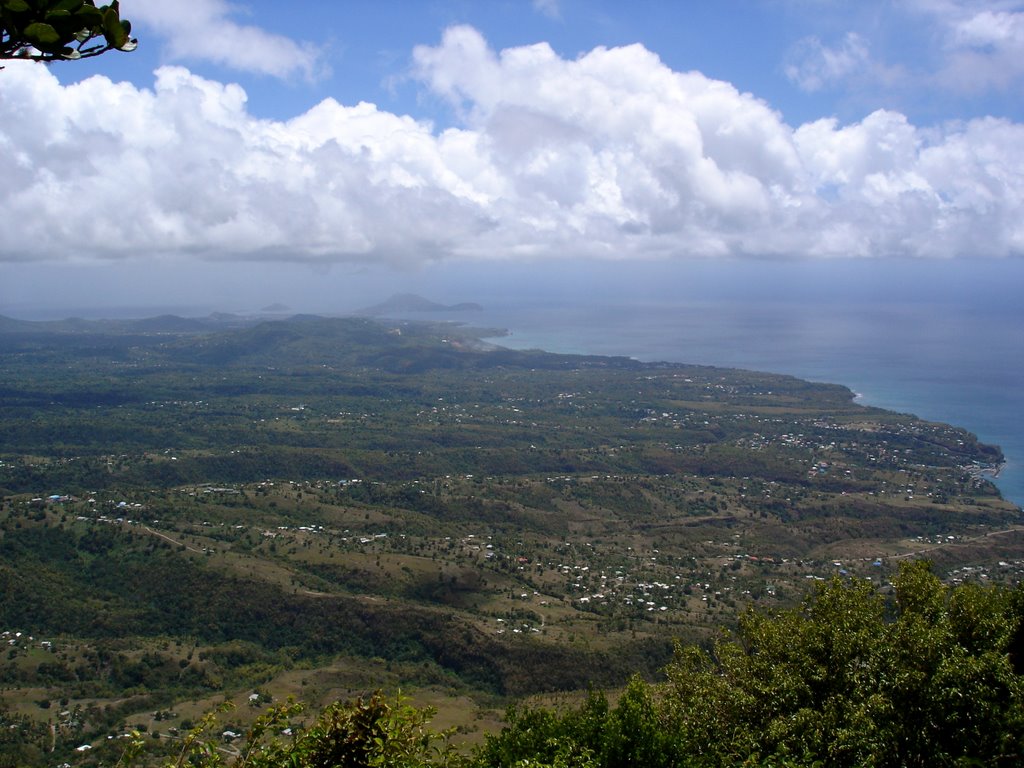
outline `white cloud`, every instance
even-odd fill
[[[783,74],[800,89],[809,93],[843,93],[850,102],[866,106],[883,103],[890,105],[904,104],[933,115],[937,104],[984,104],[983,109],[1016,113],[1014,97],[1024,85],[1024,2],[1020,0],[906,0],[900,3],[864,3],[842,4],[812,0],[786,0],[796,13],[814,14],[817,25],[850,30],[844,36],[827,39],[812,35],[800,40],[789,48],[782,63]]]
[[[535,10],[543,15],[556,20],[561,18],[561,12],[559,0],[531,0]]]
[[[266,75],[284,79],[296,76],[313,79],[321,67],[319,50],[310,44],[297,42],[285,36],[272,33],[258,27],[239,24],[231,19],[234,8],[225,0],[133,0],[130,18],[150,27],[166,38],[166,54],[174,61],[203,60],[226,66],[236,70]]]
[[[836,85],[853,75],[864,74],[872,68],[868,46],[862,37],[850,31],[838,46],[830,47],[824,45],[819,38],[813,36],[802,39],[790,51],[784,69],[787,78],[805,91],[814,92]]]
[[[912,4],[926,22],[932,26],[941,44],[941,57],[933,80],[936,86],[975,96],[989,91],[1004,92],[1019,89],[1024,83],[1024,4],[1016,0],[915,0]]]
[[[1024,126],[995,118],[929,128],[916,127],[898,112],[878,111],[851,125],[823,119],[793,129],[763,101],[700,74],[674,72],[642,46],[595,50],[570,61],[543,44],[494,52],[474,29],[448,29],[439,45],[415,49],[415,75],[426,88],[460,106],[463,125],[437,133],[428,124],[363,103],[349,107],[329,99],[290,121],[259,120],[248,113],[243,89],[211,81],[177,67],[159,69],[152,91],[98,77],[64,87],[44,68],[14,61],[0,77],[0,260],[120,259],[189,254],[200,258],[411,263],[450,258],[481,259],[592,257],[619,259],[655,257],[1024,256]]]
[[[985,10],[968,16],[950,25],[948,43],[952,56],[940,76],[942,81],[965,91],[975,91],[991,89],[1001,90],[1020,85],[1024,74],[1024,12],[997,12]]]

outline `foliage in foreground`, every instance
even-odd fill
[[[223,732],[216,713],[210,713],[180,741],[165,749],[163,758],[156,757],[143,738],[138,733],[108,762],[101,756],[90,756],[91,764],[124,766],[159,766],[163,768],[333,768],[337,767],[398,768],[424,768],[435,765],[453,765],[454,753],[449,742],[450,733],[432,731],[427,726],[433,711],[410,706],[401,696],[391,700],[378,693],[368,698],[333,704],[322,711],[310,726],[300,725],[303,706],[292,702],[272,707],[259,717],[239,742],[230,743],[224,738],[236,736],[230,732]]]
[[[100,55],[110,50],[131,51],[137,47],[137,41],[130,37],[131,25],[129,21],[120,18],[119,1],[97,7],[94,0],[1,0],[0,5],[0,59],[27,59],[47,62],[82,59]]]
[[[1024,643],[1024,592],[1016,588],[943,585],[924,562],[903,566],[890,601],[868,583],[836,578],[819,586],[799,608],[773,615],[746,613],[735,635],[722,637],[710,650],[679,647],[662,683],[651,684],[635,677],[613,707],[602,694],[592,693],[580,706],[511,708],[506,727],[469,757],[454,752],[446,735],[427,728],[431,712],[377,696],[327,708],[308,729],[291,725],[299,710],[289,705],[270,710],[255,723],[242,747],[228,751],[213,736],[212,715],[187,737],[163,766],[241,767],[442,766],[469,768],[570,768],[768,766],[920,766],[1019,765],[1024,754],[1024,682],[1020,673]],[[118,764],[139,764],[139,757],[129,748]]]
[[[480,766],[558,765],[571,766],[664,766],[803,765],[869,766],[1018,765],[1024,755],[1024,686],[1021,675],[1023,592],[970,585],[951,588],[942,584],[923,562],[905,565],[896,581],[894,601],[888,603],[869,583],[835,580],[822,584],[799,608],[773,616],[746,613],[735,636],[722,638],[712,649],[678,648],[664,684],[650,685],[634,679],[613,709],[594,696],[577,710],[520,709],[511,713],[508,726],[489,741],[477,759]]]

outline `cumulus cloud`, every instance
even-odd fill
[[[362,103],[350,107],[329,99],[289,121],[261,120],[248,113],[243,89],[211,81],[176,66],[160,69],[151,90],[98,77],[63,87],[46,69],[14,61],[0,77],[0,254],[0,260],[146,258],[154,254],[191,254],[200,258],[368,262],[406,264],[445,259],[727,257],[1011,256],[1024,254],[1024,125],[988,119],[921,129],[896,112],[880,111],[847,125],[830,118],[791,128],[767,103],[697,72],[674,72],[644,47],[600,48],[567,60],[544,44],[493,51],[475,29],[455,26],[436,46],[416,48],[414,77],[460,110],[461,124],[445,130]]]
[[[321,52],[314,46],[296,41],[251,25],[240,24],[231,19],[232,7],[224,0],[133,0],[130,16],[132,20],[149,26],[166,39],[166,54],[174,61],[203,60],[226,66],[236,70],[271,76],[282,79],[298,76],[313,80],[321,66]]]

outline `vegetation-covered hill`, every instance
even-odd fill
[[[1021,590],[965,584],[950,590],[922,562],[904,564],[888,600],[867,583],[834,578],[816,588],[800,607],[769,616],[751,611],[741,617],[737,634],[720,638],[710,649],[678,646],[662,683],[649,683],[635,676],[613,706],[606,695],[593,690],[578,704],[512,706],[505,726],[469,754],[453,748],[453,731],[437,732],[427,725],[433,712],[379,695],[331,704],[317,715],[291,702],[270,706],[259,693],[249,704],[260,713],[245,733],[219,729],[213,712],[180,738],[153,741],[137,730],[128,734],[128,743],[106,742],[86,762],[117,761],[118,765],[291,766],[306,768],[337,765],[466,768],[724,768],[728,766],[1017,766],[1024,755],[1024,684],[1020,662],[1024,641]]]
[[[982,476],[1002,455],[961,429],[856,405],[846,388],[751,372],[499,349],[480,340],[495,333],[455,326],[302,316],[268,323],[228,317],[100,323],[0,323],[0,628],[10,648],[0,666],[8,717],[40,724],[13,747],[62,753],[136,726],[171,739],[220,697],[299,695],[316,706],[338,697],[401,684],[422,702],[449,704],[463,739],[476,739],[509,697],[623,685],[634,672],[652,680],[672,657],[673,642],[706,643],[750,606],[767,611],[795,604],[819,579],[859,579],[885,592],[899,562],[926,554],[948,581],[1015,581],[1022,567],[1020,515]],[[257,710],[245,707],[231,724],[241,729]]]

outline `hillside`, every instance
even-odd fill
[[[1002,455],[961,429],[857,405],[844,387],[754,372],[487,348],[478,330],[443,324],[300,316],[274,321],[156,319],[140,323],[6,324],[0,331],[5,376],[0,388],[0,621],[10,640],[1,698],[10,716],[56,725],[61,750],[136,722],[166,735],[225,695],[242,701],[256,688],[276,698],[293,693],[315,703],[380,687],[403,687],[425,702],[449,701],[464,738],[478,739],[505,702],[526,695],[622,685],[635,671],[652,678],[671,659],[672,641],[703,642],[750,606],[768,610],[793,605],[813,582],[839,574],[885,586],[901,561],[926,553],[947,580],[1013,581],[1022,571],[1020,515],[981,474]]]

